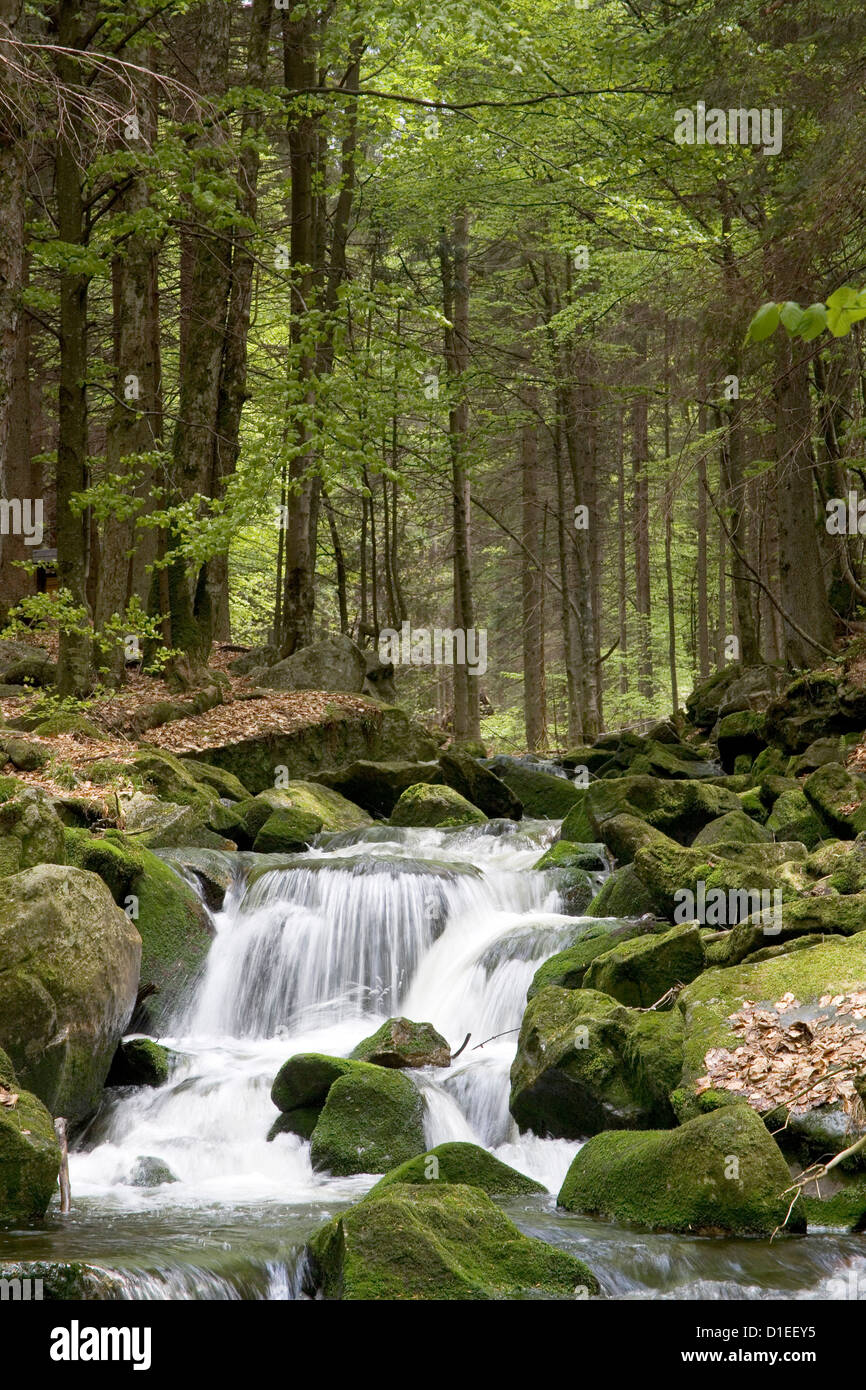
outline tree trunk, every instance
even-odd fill
[[[522,625],[524,712],[527,747],[531,752],[546,747],[546,714],[543,574],[541,568],[542,547],[541,508],[537,428],[537,390],[530,385],[524,389],[522,400],[529,417],[520,428],[520,452],[522,505],[522,537],[521,564],[523,621]]]

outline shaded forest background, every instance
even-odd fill
[[[814,666],[861,626],[863,537],[827,532],[826,502],[863,487],[866,385],[860,327],[745,343],[751,315],[764,300],[821,303],[864,276],[866,11],[853,0],[751,4],[736,0],[462,3],[273,4],[273,0],[32,5],[0,0],[0,451],[4,499],[44,499],[43,561],[22,534],[0,537],[0,609],[11,630],[45,623],[60,631],[60,697],[82,698],[122,680],[130,646],[180,687],[202,684],[214,642],[273,646],[283,656],[339,630],[374,651],[385,628],[485,630],[488,671],[415,667],[397,672],[401,695],[463,737],[543,750],[678,707],[694,682],[732,659]],[[677,144],[676,111],[698,106],[782,111],[782,146]]]

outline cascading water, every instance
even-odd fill
[[[203,976],[163,1041],[181,1054],[170,1080],[160,1088],[117,1092],[70,1155],[74,1206],[72,1218],[50,1217],[46,1230],[16,1236],[15,1259],[79,1259],[108,1273],[112,1295],[127,1298],[297,1298],[298,1256],[308,1233],[371,1186],[372,1175],[336,1179],[312,1170],[308,1143],[291,1134],[266,1140],[277,1113],[269,1099],[273,1077],[289,1055],[310,1050],[343,1056],[394,1013],[432,1023],[456,1051],[468,1032],[472,1040],[451,1068],[409,1072],[424,1097],[428,1144],[457,1138],[479,1143],[556,1193],[578,1144],[519,1135],[508,1111],[509,1072],[528,985],[540,962],[573,940],[581,922],[563,914],[552,875],[530,870],[558,829],[552,822],[500,822],[459,830],[398,830],[383,826],[321,838],[316,847],[275,867],[253,855],[230,856],[237,875],[214,922],[216,934]],[[510,1202],[507,1210],[526,1231],[571,1248],[591,1264],[608,1292],[618,1296],[823,1297],[827,1283],[866,1263],[832,1235],[787,1243],[783,1261],[766,1242],[715,1241],[637,1234],[558,1213],[551,1195]],[[7,1239],[0,1235],[0,1260],[6,1257]]]

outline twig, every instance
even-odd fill
[[[484,1047],[487,1043],[520,1031],[520,1028],[515,1028],[493,1036],[485,1040],[480,1044],[476,1045],[472,1050],[478,1050]]]
[[[451,1058],[452,1063],[458,1058],[465,1049],[471,1037],[471,1033],[468,1032],[460,1048],[456,1052],[452,1053]]]

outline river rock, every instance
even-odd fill
[[[152,1039],[143,1037],[126,1039],[120,1043],[112,1061],[106,1082],[106,1087],[121,1086],[145,1086],[157,1089],[168,1081],[173,1053]]]
[[[790,1202],[791,1177],[783,1157],[760,1118],[748,1106],[735,1104],[696,1118],[671,1131],[597,1134],[585,1144],[574,1159],[559,1194],[558,1204],[567,1210],[666,1231],[696,1234],[770,1235],[785,1222]],[[789,1231],[805,1230],[803,1211],[796,1206],[786,1226]]]
[[[408,761],[376,762],[362,759],[354,761],[344,768],[332,773],[323,773],[320,780],[377,817],[389,817],[401,795],[408,787],[422,783],[443,784],[445,779],[438,762],[412,762]]]
[[[390,823],[395,826],[411,827],[440,828],[471,824],[483,824],[488,817],[451,787],[421,783],[407,788],[401,795],[390,817]]]
[[[295,1055],[287,1060],[276,1075],[271,1091],[272,1102],[280,1111],[290,1112],[300,1108],[322,1107],[334,1082],[340,1077],[355,1071],[357,1064],[348,1059],[320,1054],[308,1053]]]
[[[83,830],[70,829],[65,833],[69,862],[101,876],[118,906],[137,914],[134,920],[142,941],[140,985],[148,994],[136,1017],[136,1026],[145,1031],[158,1030],[171,1016],[185,998],[203,966],[212,941],[213,929],[207,913],[195,890],[168,864],[118,831],[109,831],[100,837]]]
[[[387,1020],[375,1033],[358,1044],[350,1054],[352,1059],[392,1068],[411,1068],[428,1066],[449,1067],[451,1062],[450,1044],[435,1030],[431,1023],[415,1023],[405,1018],[400,1017]]]
[[[371,1190],[371,1194],[395,1184],[410,1184],[422,1186],[432,1183],[461,1184],[480,1189],[490,1195],[499,1196],[527,1195],[546,1191],[543,1185],[512,1168],[475,1144],[464,1142],[446,1142],[410,1160],[387,1173]]]
[[[11,778],[0,778],[0,876],[31,868],[40,863],[64,864],[66,859],[63,824],[46,795],[41,789],[25,786]]]
[[[308,1247],[311,1286],[326,1298],[353,1301],[501,1300],[544,1297],[570,1299],[585,1298],[599,1291],[598,1282],[587,1266],[566,1251],[522,1234],[485,1192],[469,1186],[394,1184],[383,1188],[337,1217],[313,1236]]]
[[[621,923],[614,920],[603,920],[582,930],[572,945],[545,960],[538,968],[527,993],[527,1002],[531,1001],[540,991],[550,985],[570,989],[576,989],[582,986],[589,966],[596,957],[610,950],[615,943],[659,929],[659,924],[654,921],[643,923]]]
[[[42,1102],[19,1085],[11,1060],[4,1051],[0,1051],[0,1223],[38,1218],[43,1216],[56,1190],[61,1156],[51,1116]]]
[[[566,818],[561,831],[561,839],[582,842],[601,840],[608,844],[605,828],[607,822],[620,815],[634,816],[683,844],[689,843],[706,824],[730,811],[739,811],[741,807],[735,792],[697,780],[663,780],[645,776],[628,776],[595,782],[580,790],[576,805]]]
[[[141,957],[141,937],[129,917],[115,905],[105,884],[96,875],[77,868],[43,865],[0,880],[0,1045],[8,1052],[22,1084],[37,1095],[52,1112],[74,1121],[84,1118],[96,1107],[118,1043],[129,1022],[135,1003]]]
[[[322,828],[322,822],[320,817],[292,807],[271,812],[256,835],[253,848],[256,853],[267,854],[305,851]]]
[[[311,1139],[311,1159],[314,1168],[339,1176],[363,1172],[383,1173],[425,1150],[424,1127],[424,1104],[421,1094],[402,1072],[356,1062],[351,1072],[336,1079],[331,1086]]]
[[[507,818],[519,820],[523,813],[522,803],[509,786],[493,772],[483,766],[481,762],[462,753],[450,750],[440,755],[438,761],[444,782],[455,790],[490,818]]]
[[[694,925],[682,925],[660,935],[642,935],[633,939],[619,941],[608,950],[596,955],[588,965],[584,980],[585,987],[605,994],[630,1007],[651,1008],[674,986],[688,984],[701,973],[705,965],[704,952],[700,931]]]
[[[564,818],[580,797],[581,789],[577,788],[571,780],[525,766],[513,759],[503,757],[496,761],[495,772],[509,788],[522,805],[524,815],[531,817],[556,820]]]
[[[319,819],[319,830],[342,831],[364,828],[372,823],[369,814],[335,790],[314,782],[293,780],[278,788],[270,788],[239,803],[236,809],[242,823],[244,840],[251,847],[269,816],[275,812],[295,812]]]

